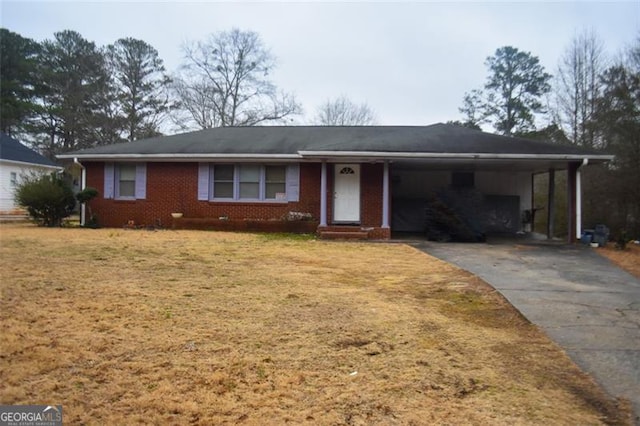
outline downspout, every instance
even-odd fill
[[[588,158],[584,158],[582,162],[576,170],[576,231],[576,240],[579,240],[581,236],[582,221],[581,217],[582,213],[581,178],[581,168],[588,165],[589,161]]]
[[[81,169],[81,190],[87,189],[86,188],[86,168],[79,162],[77,157],[74,157],[74,163],[78,165]],[[81,203],[80,218],[80,225],[83,226],[85,225],[86,219],[85,221],[86,215],[86,207],[85,203]]]

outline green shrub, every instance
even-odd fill
[[[97,190],[94,188],[90,187],[86,187],[85,189],[81,191],[76,194],[76,199],[81,203],[87,203],[94,198],[99,194]]]
[[[27,209],[29,214],[39,225],[52,227],[62,225],[62,220],[70,215],[75,207],[76,201],[70,186],[60,175],[53,173],[54,174],[27,177],[17,186],[15,194],[15,201],[21,206]]]

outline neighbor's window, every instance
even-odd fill
[[[217,198],[234,199],[234,165],[216,165],[213,170],[213,196]]]
[[[265,199],[283,199],[286,191],[286,166],[265,166]]]
[[[135,188],[136,168],[136,164],[119,164],[118,167],[118,178],[117,185],[118,191],[117,196],[120,198],[135,198]]]
[[[12,187],[16,187],[17,185],[17,173],[15,172],[10,172],[10,184]]]

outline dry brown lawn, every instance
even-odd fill
[[[329,424],[333,425],[410,424],[630,424],[628,403],[612,400],[569,360],[561,350],[478,278],[402,244],[321,242],[303,238],[210,232],[44,229],[23,225],[0,226],[1,301],[0,404],[63,404],[66,424]]]
[[[611,242],[607,247],[597,248],[598,252],[608,258],[613,262],[633,275],[640,278],[640,246],[632,243],[628,244],[625,250],[620,250],[615,248]]]

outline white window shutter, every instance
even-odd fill
[[[114,186],[115,182],[114,167],[114,163],[104,163],[104,186],[103,197],[106,199],[114,199]]]
[[[299,201],[300,183],[300,168],[299,164],[292,164],[287,166],[286,175],[286,191],[287,201],[295,202]]]
[[[136,165],[135,190],[135,199],[146,199],[146,179],[147,171],[146,163],[140,163]]]
[[[198,168],[198,200],[205,201],[209,200],[209,186],[210,170],[209,163],[199,163]]]

